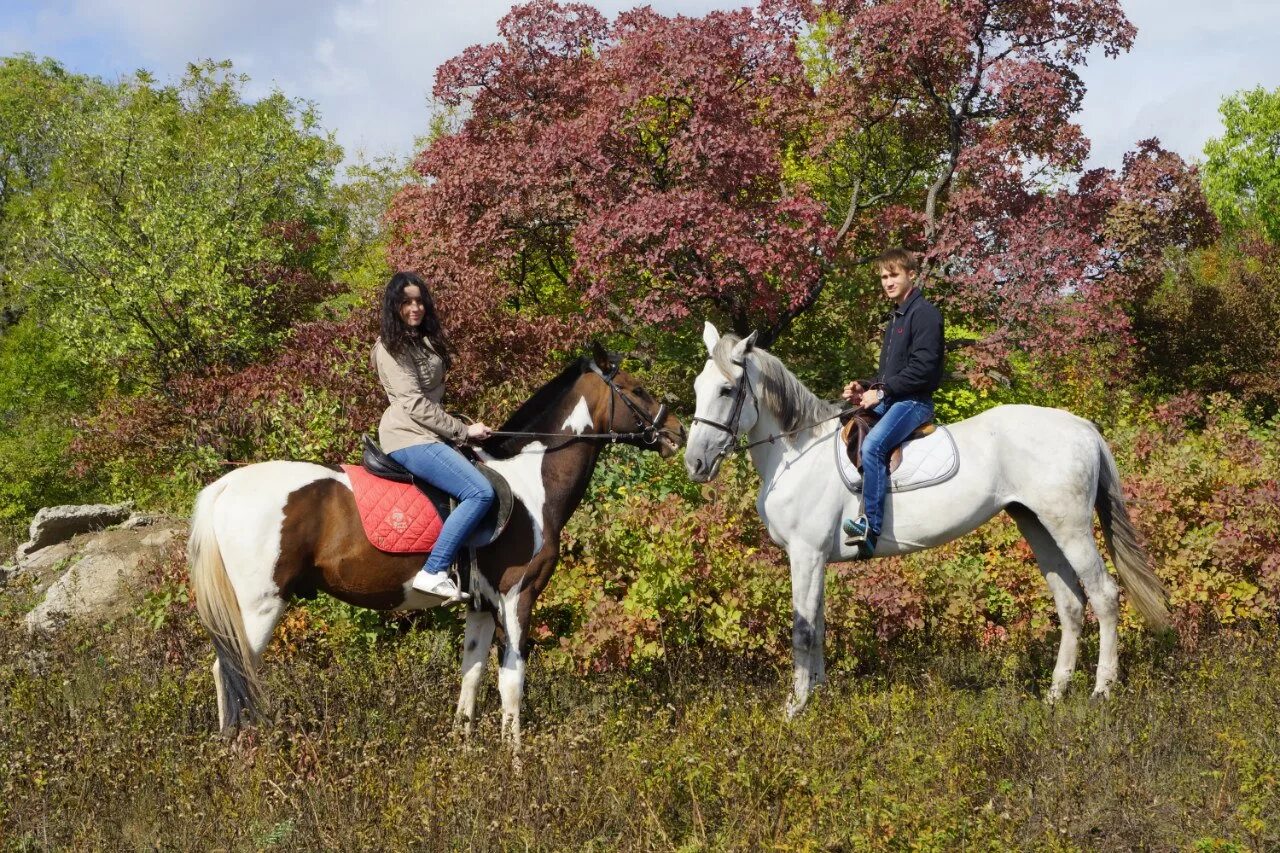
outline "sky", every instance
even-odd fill
[[[55,58],[72,71],[115,80],[144,68],[167,82],[180,77],[189,61],[227,59],[253,79],[247,94],[254,98],[274,88],[313,101],[352,163],[358,154],[408,156],[429,124],[431,88],[437,66],[469,46],[496,40],[496,23],[512,4],[505,0],[153,0],[0,0],[0,56],[24,52]],[[1223,96],[1244,88],[1280,88],[1280,0],[1123,0],[1123,7],[1139,31],[1134,49],[1118,58],[1093,57],[1081,73],[1088,90],[1079,120],[1093,144],[1090,165],[1116,167],[1139,139],[1154,136],[1187,159],[1200,159],[1205,140],[1222,132],[1217,109]],[[663,14],[701,15],[713,9],[741,7],[745,0],[653,0],[648,4]],[[638,0],[596,0],[590,4],[610,16],[639,4]]]

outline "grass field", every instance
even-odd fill
[[[1091,705],[1083,673],[1068,701],[1050,709],[1038,699],[1053,648],[1008,652],[919,649],[885,656],[871,672],[834,671],[803,718],[786,724],[780,713],[787,673],[685,661],[640,677],[574,675],[531,666],[523,770],[517,776],[497,735],[496,689],[486,689],[484,724],[467,744],[450,733],[457,676],[455,639],[447,632],[419,630],[372,642],[338,635],[278,642],[266,670],[272,703],[267,722],[230,743],[218,739],[207,644],[190,618],[171,619],[156,630],[133,618],[106,629],[72,629],[55,640],[29,641],[12,612],[0,624],[0,826],[4,849],[398,849],[551,850],[676,849],[881,850],[1026,849],[1280,850],[1280,639],[1255,633],[1217,635],[1191,653],[1149,642],[1125,650],[1123,684],[1112,701]]]

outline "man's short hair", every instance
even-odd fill
[[[900,269],[912,275],[920,270],[919,261],[915,253],[896,247],[885,250],[875,258],[874,262],[877,268]]]

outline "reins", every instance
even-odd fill
[[[834,414],[797,428],[775,434],[771,434],[767,437],[756,441],[735,446],[731,452],[745,451],[757,446],[768,443],[774,443],[779,439],[788,437],[805,431],[828,421],[839,418],[845,415],[862,411],[863,406],[842,409]]]

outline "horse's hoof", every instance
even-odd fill
[[[799,701],[792,699],[785,703],[784,708],[784,713],[785,719],[789,721],[793,720],[803,712],[806,706],[807,702],[803,701]]]
[[[1095,689],[1090,696],[1090,705],[1096,705],[1111,699],[1111,695],[1109,687],[1104,689]]]

